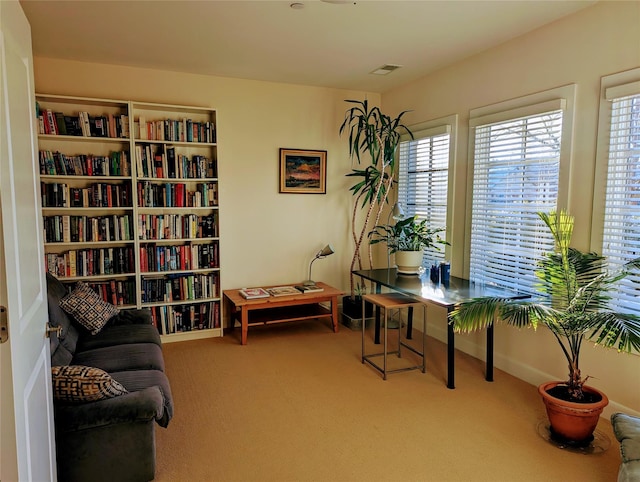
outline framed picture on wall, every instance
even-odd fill
[[[322,194],[326,194],[326,171],[327,151],[317,150],[294,149],[280,148],[280,182],[279,193],[286,193]]]

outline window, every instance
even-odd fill
[[[602,254],[608,258],[609,268],[614,271],[627,261],[640,256],[640,81],[604,88],[605,106],[609,111],[606,117],[608,124],[606,191],[602,240]],[[640,314],[640,305],[638,287],[640,283],[640,276],[634,274],[619,282],[615,289],[611,291],[613,306],[624,312]]]
[[[411,128],[415,138],[401,141],[399,148],[399,164],[398,201],[402,207],[406,216],[416,215],[421,219],[426,219],[430,228],[447,227],[447,220],[449,167],[452,163],[452,132],[455,128],[456,116],[449,117]],[[439,245],[441,249],[428,248],[424,252],[424,259],[430,264],[436,264],[446,259],[445,246]],[[440,237],[445,238],[444,231]]]
[[[542,253],[553,249],[553,238],[537,213],[550,211],[559,207],[561,163],[568,162],[567,150],[562,148],[570,131],[567,127],[567,102],[562,97],[552,100],[518,108],[480,115],[472,111],[471,124],[473,171],[469,275],[472,280],[524,292],[533,292],[537,279],[534,273]]]

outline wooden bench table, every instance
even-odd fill
[[[249,326],[287,322],[318,318],[330,318],[334,332],[338,332],[339,327],[338,318],[338,296],[345,293],[322,282],[316,282],[318,286],[322,287],[324,291],[283,296],[252,299],[246,299],[239,293],[239,289],[225,290],[223,296],[225,307],[224,312],[230,314],[230,328],[233,329],[236,320],[241,322],[241,344],[246,345]],[[319,303],[330,303],[330,309]],[[271,287],[263,287],[267,289]]]

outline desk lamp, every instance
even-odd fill
[[[327,244],[324,248],[317,253],[310,263],[309,270],[309,275],[308,279],[303,282],[303,285],[308,286],[312,286],[316,283],[312,280],[311,275],[312,266],[314,261],[320,258],[323,258],[330,255],[334,253],[334,251],[331,245]]]

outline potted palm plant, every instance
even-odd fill
[[[370,246],[381,242],[386,242],[390,254],[394,254],[399,273],[410,274],[416,274],[422,265],[423,249],[433,248],[440,250],[439,244],[448,245],[449,243],[440,237],[440,233],[444,232],[446,228],[429,228],[425,219],[420,220],[417,215],[400,220],[396,224],[377,225],[369,234]]]
[[[346,111],[344,120],[339,129],[340,136],[348,131],[349,156],[358,164],[347,176],[356,179],[350,190],[354,198],[351,216],[351,235],[354,245],[354,250],[350,266],[350,294],[343,298],[343,311],[349,319],[361,320],[361,302],[357,296],[364,288],[356,284],[353,270],[363,268],[363,249],[366,233],[379,222],[380,217],[394,183],[397,169],[396,152],[402,135],[406,134],[413,139],[411,131],[401,122],[406,111],[402,112],[394,118],[384,113],[376,106],[370,106],[366,99],[362,101],[354,100],[345,101],[353,106]],[[372,266],[372,254],[370,248],[368,254],[369,266]],[[364,210],[364,215],[358,215],[360,210]]]
[[[496,319],[518,327],[542,325],[549,329],[556,339],[568,364],[568,380],[544,383],[538,387],[549,418],[551,434],[555,439],[578,446],[588,445],[593,439],[593,434],[601,412],[608,402],[606,395],[598,390],[585,384],[589,377],[582,377],[580,362],[581,345],[586,339],[602,346],[616,348],[622,352],[640,351],[640,317],[631,314],[619,313],[609,307],[610,291],[618,282],[640,267],[640,257],[625,264],[615,273],[607,269],[606,258],[591,252],[586,253],[570,247],[574,218],[564,211],[549,213],[538,213],[551,232],[555,241],[555,249],[539,260],[536,275],[539,281],[537,287],[540,296],[529,300],[509,300],[493,298],[478,298],[461,303],[450,317],[456,331],[467,332],[486,327]]]

